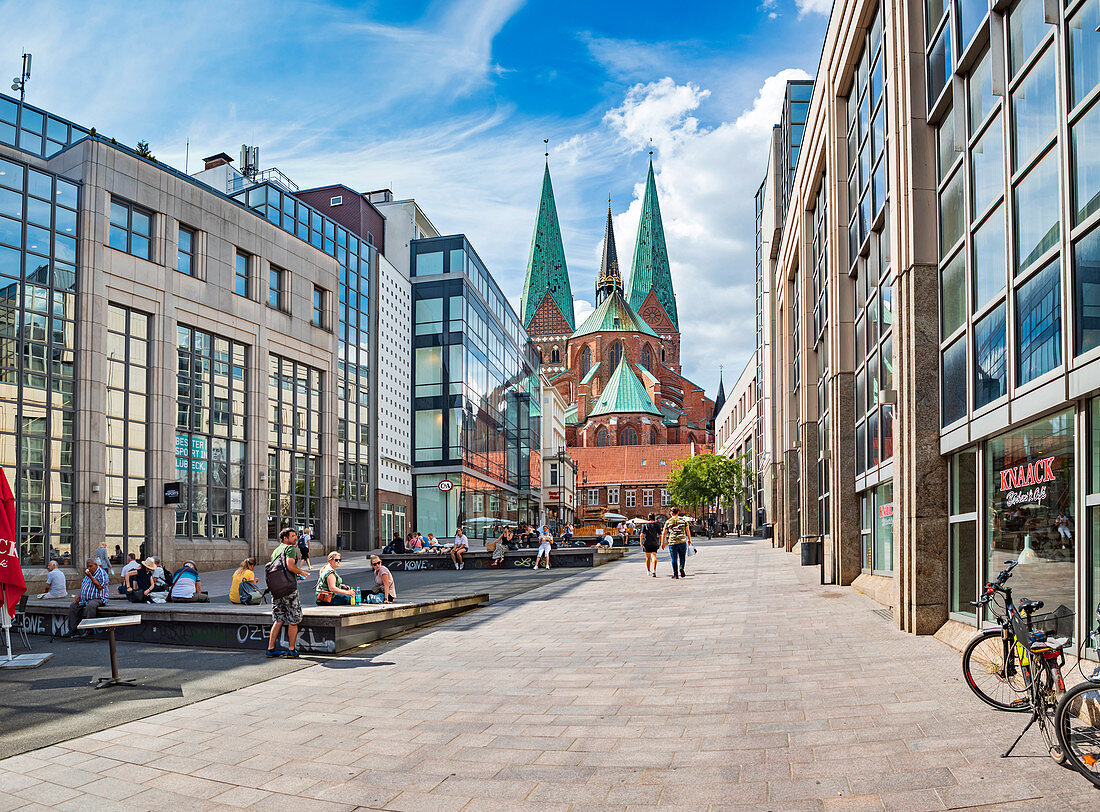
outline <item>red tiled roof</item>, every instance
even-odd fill
[[[587,474],[587,486],[630,484],[665,484],[676,461],[690,458],[692,448],[690,444],[596,447],[570,447],[567,453],[577,464],[578,488],[584,487],[580,481],[582,474]],[[709,446],[695,445],[695,454],[712,453]]]

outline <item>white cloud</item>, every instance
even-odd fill
[[[584,299],[574,297],[574,306],[575,324],[579,327],[595,309],[593,303]]]
[[[675,289],[682,340],[682,360],[685,374],[714,392],[719,364],[738,372],[753,351],[755,340],[754,286],[755,272],[754,194],[763,176],[772,126],[779,120],[787,79],[809,78],[803,70],[783,70],[765,80],[751,106],[732,121],[704,128],[696,115],[709,96],[707,90],[691,83],[677,84],[668,78],[631,88],[622,104],[607,114],[604,121],[625,144],[637,149],[651,137],[656,150],[657,183]],[[633,247],[645,184],[637,183],[629,209],[615,218],[619,244]]]
[[[833,3],[833,0],[796,0],[796,5],[799,11],[800,17],[812,13],[822,14],[826,16],[830,15]]]

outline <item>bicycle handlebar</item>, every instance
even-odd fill
[[[983,606],[991,600],[996,593],[1006,593],[1004,586],[1008,579],[1012,577],[1012,571],[1019,563],[1019,559],[1006,561],[1006,568],[1000,573],[995,581],[987,583],[985,587],[984,593],[979,600],[969,602],[976,607]]]

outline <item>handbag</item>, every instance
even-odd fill
[[[331,604],[333,593],[326,590],[321,590],[316,593],[316,600],[317,604]]]
[[[490,552],[494,552],[496,549],[498,543],[497,539],[486,543],[486,551]]]
[[[238,591],[238,596],[240,604],[245,605],[259,605],[262,601],[262,596],[260,590],[253,581],[242,581],[239,586]]]
[[[282,545],[282,550],[277,557],[265,565],[265,578],[267,586],[273,597],[277,599],[286,597],[297,591],[297,577],[287,568],[286,557],[287,545]]]

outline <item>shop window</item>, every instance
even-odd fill
[[[879,574],[893,575],[893,535],[894,513],[893,490],[892,482],[888,482],[879,486],[875,491],[875,508],[876,512],[873,571]]]
[[[975,611],[969,602],[976,599],[979,553],[977,543],[977,450],[971,449],[953,455],[950,462],[949,575],[950,611],[973,616]]]
[[[872,530],[873,496],[871,492],[862,493],[860,498],[861,530],[862,570],[869,572],[872,567],[873,552],[872,541],[873,537]]]
[[[1088,426],[1088,440],[1086,450],[1089,457],[1089,473],[1086,485],[1086,495],[1087,515],[1086,528],[1090,542],[1089,583],[1090,590],[1086,604],[1091,622],[1092,612],[1100,600],[1100,396],[1089,401],[1087,418]]]
[[[1014,572],[1013,587],[1015,594],[1045,602],[1048,612],[1062,605],[1073,608],[1075,595],[1075,497],[1074,413],[1066,410],[987,441],[985,450],[984,493],[987,572],[1000,572],[1005,560],[1018,559],[1020,563]]]

